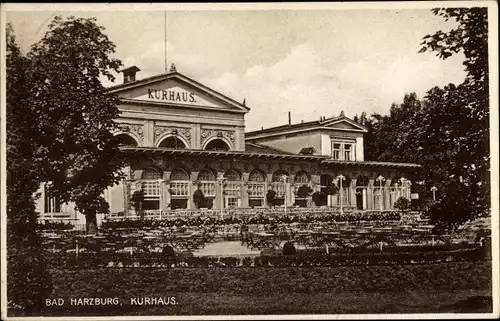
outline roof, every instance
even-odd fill
[[[314,129],[318,128],[322,128],[342,121],[347,122],[355,127],[360,129],[356,129],[364,132],[368,131],[365,127],[344,115],[340,115],[335,117],[323,118],[319,120],[304,122],[293,124],[289,124],[258,130],[248,132],[244,133],[247,138],[253,138],[253,136],[267,135],[278,134],[284,133],[289,131],[306,130]]]
[[[238,102],[227,96],[204,85],[176,71],[169,71],[171,72],[164,73],[157,75],[124,83],[108,87],[107,88],[108,91],[115,93],[129,89],[142,86],[148,84],[157,82],[173,78],[180,80],[192,86],[197,88],[205,93],[218,99],[226,102],[240,109],[245,112],[250,111],[250,108],[243,104]]]
[[[260,144],[253,143],[249,142],[245,142],[245,150],[248,152],[258,153],[271,154],[288,154],[292,155],[291,153],[275,148]]]
[[[273,149],[274,153],[269,153],[271,150],[266,149],[267,153],[250,151],[213,151],[189,149],[174,149],[150,147],[120,147],[121,151],[128,154],[155,156],[153,155],[174,156],[215,157],[225,157],[245,159],[252,158],[274,160],[293,160],[316,161],[325,164],[333,164],[341,166],[351,166],[392,168],[421,169],[421,165],[409,163],[395,163],[385,162],[363,161],[351,161],[333,160],[327,156],[290,154],[278,153]],[[255,143],[251,148],[257,148]]]
[[[306,155],[310,155],[314,154],[315,150],[315,148],[313,147],[304,147],[306,148],[302,148],[299,153],[300,154]]]

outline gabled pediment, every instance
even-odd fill
[[[139,103],[146,103],[172,105],[179,105],[193,107],[211,108],[223,111],[241,112],[245,113],[249,111],[249,108],[216,91],[209,88],[177,72],[169,73],[136,81],[112,87],[108,89],[128,102],[136,101]]]
[[[323,128],[324,127],[335,129],[350,130],[359,130],[366,131],[365,127],[346,117],[342,117],[338,119],[336,119],[328,120],[321,124]]]

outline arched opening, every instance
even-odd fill
[[[213,201],[216,195],[216,177],[214,173],[211,169],[206,168],[200,171],[198,175],[198,189],[201,190],[205,198],[204,200],[204,204],[199,204],[198,207],[205,207],[210,209],[213,208]]]
[[[356,181],[356,204],[357,208],[361,210],[365,210],[367,207],[367,192],[369,181],[368,177],[364,176],[359,176]]]
[[[205,150],[210,151],[229,151],[230,149],[229,145],[224,141],[221,139],[215,139],[211,141],[206,145]]]
[[[170,176],[170,182],[171,204],[171,209],[183,209],[187,208],[187,203],[190,197],[189,192],[189,181],[190,183],[189,175],[184,169],[180,168],[175,168],[172,172]]]
[[[137,147],[138,145],[137,141],[132,137],[130,135],[124,134],[120,134],[116,136],[116,138],[118,141],[118,145],[122,147]]]
[[[253,208],[256,207],[260,207],[264,205],[265,193],[266,193],[265,188],[265,174],[258,170],[255,170],[250,173],[248,181],[247,187],[249,202],[249,206]]]
[[[159,147],[163,148],[176,149],[184,149],[186,148],[186,144],[179,138],[175,136],[170,136],[164,139],[163,139],[159,145]]]
[[[160,183],[162,176],[161,172],[155,168],[151,167],[147,167],[142,171],[141,180],[141,184],[142,190],[144,194],[144,200],[142,206],[143,210],[160,210],[160,200],[161,188]]]
[[[236,208],[240,206],[241,175],[235,170],[230,168],[224,175],[226,182],[224,186],[225,206],[227,208]]]
[[[301,171],[296,174],[294,179],[295,187],[295,205],[298,205],[300,207],[306,207],[308,198],[312,190],[309,185],[310,181],[310,176],[307,172],[303,171]]]
[[[286,185],[289,174],[285,171],[283,170],[279,170],[275,172],[274,172],[272,176],[272,181],[271,186],[272,190],[274,190],[276,194],[275,195],[274,205],[284,205],[285,198],[287,187],[286,189],[287,183]]]

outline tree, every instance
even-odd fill
[[[36,147],[35,143],[36,133],[30,129],[36,122],[36,118],[26,101],[27,82],[26,75],[27,59],[22,56],[19,48],[16,43],[14,33],[11,25],[7,23],[6,32],[6,105],[7,127],[6,133],[7,171],[7,270],[8,281],[7,285],[8,309],[18,309],[27,313],[36,313],[43,308],[45,298],[51,294],[51,286],[50,277],[46,270],[41,247],[41,241],[37,231],[37,215],[35,208],[33,196],[39,186],[37,162],[34,157]]]
[[[66,20],[56,16],[49,26],[50,29],[39,42],[34,45],[28,55],[29,60],[30,80],[29,103],[37,118],[36,128],[37,142],[36,157],[41,165],[41,177],[46,181],[51,181],[51,194],[59,197],[62,202],[75,202],[77,209],[86,216],[87,231],[94,232],[96,228],[96,213],[109,213],[109,206],[102,195],[105,189],[118,182],[123,177],[120,170],[124,165],[124,161],[120,153],[117,140],[112,133],[117,127],[114,121],[119,113],[117,106],[119,98],[105,89],[98,78],[103,75],[110,80],[114,80],[111,70],[117,72],[122,62],[108,57],[114,53],[115,46],[103,32],[104,28],[97,25],[94,18],[89,19],[70,17]]]
[[[432,35],[425,36],[422,43],[421,53],[430,50],[435,51],[438,57],[445,59],[459,52],[463,53],[465,57],[464,63],[466,74],[466,80],[458,86],[450,85],[443,89],[435,88],[428,92],[429,106],[442,117],[446,117],[447,128],[440,134],[441,141],[447,145],[444,161],[448,164],[447,171],[448,179],[443,182],[441,187],[443,197],[431,210],[431,216],[436,222],[451,226],[456,226],[466,221],[489,214],[490,202],[489,188],[490,184],[489,123],[489,81],[488,48],[488,15],[487,8],[448,8],[446,9],[433,9],[433,13],[442,17],[447,20],[452,19],[457,22],[457,27],[447,32],[439,31]],[[432,116],[426,120],[432,126],[436,118]],[[428,125],[428,131],[433,129]],[[460,192],[459,196],[452,194]]]

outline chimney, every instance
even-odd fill
[[[289,110],[288,115],[288,124],[291,125],[291,113]]]
[[[132,66],[127,68],[126,68],[121,71],[123,74],[124,79],[123,83],[125,84],[126,83],[132,82],[136,80],[136,73],[141,70],[136,66]]]

